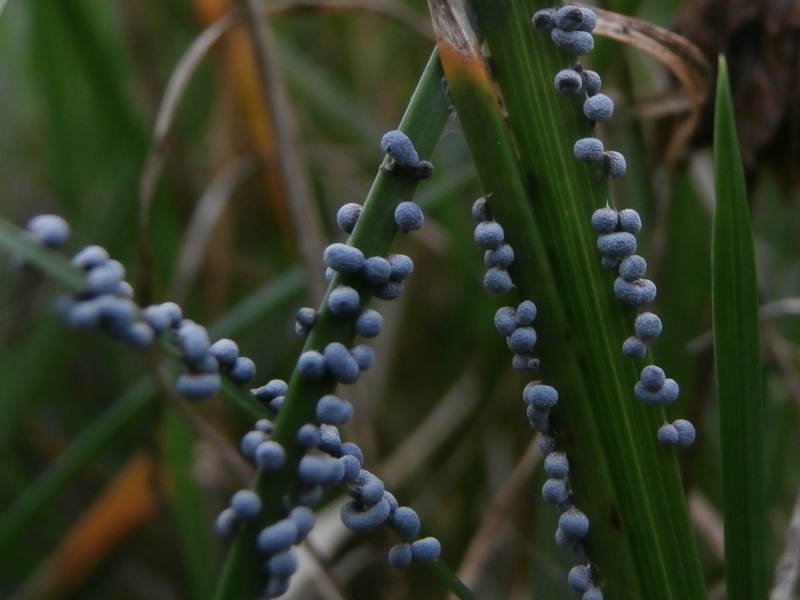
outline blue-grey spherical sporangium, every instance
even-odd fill
[[[256,463],[260,469],[269,472],[280,469],[285,464],[286,458],[286,451],[279,443],[271,440],[267,440],[259,445],[256,449],[254,458]]]
[[[492,293],[500,295],[508,292],[514,287],[510,276],[506,270],[497,267],[493,267],[487,271],[484,277],[484,285],[486,289]]]
[[[530,324],[535,320],[537,313],[536,305],[531,300],[525,300],[518,305],[516,312],[515,320],[518,326],[525,326]]]
[[[567,51],[576,56],[581,56],[590,53],[594,46],[594,40],[591,33],[580,31],[565,31],[555,26],[551,31],[551,40],[559,49]]]
[[[582,593],[587,591],[592,585],[592,579],[591,568],[587,565],[578,565],[569,570],[568,576],[568,584],[575,590]]]
[[[644,357],[648,348],[645,343],[635,336],[631,336],[624,341],[622,347],[623,355],[628,358],[635,359],[640,359]]]
[[[240,444],[240,448],[243,455],[254,460],[255,457],[255,452],[259,445],[267,441],[270,437],[265,432],[258,430],[253,430],[246,433],[242,438]]]
[[[655,392],[661,389],[666,379],[665,373],[660,367],[653,365],[648,365],[642,369],[640,376],[640,380],[644,388],[651,392]]]
[[[561,514],[558,523],[559,528],[568,536],[574,538],[582,538],[588,533],[589,527],[589,521],[585,514],[576,508],[570,508]]]
[[[601,141],[596,138],[583,138],[576,141],[573,148],[573,155],[581,162],[588,163],[597,161],[603,158],[604,147]]]
[[[518,326],[516,320],[516,311],[513,307],[507,306],[497,310],[494,317],[494,323],[497,330],[502,336],[510,336]]]
[[[251,519],[256,517],[261,510],[262,503],[258,495],[253,490],[243,489],[233,495],[230,502],[230,507],[233,508],[242,519]]]
[[[407,539],[416,537],[420,530],[420,520],[417,514],[412,508],[406,507],[398,507],[391,516],[391,520],[400,536]]]
[[[610,119],[613,114],[614,108],[613,100],[600,92],[586,99],[583,105],[583,111],[585,116],[590,120],[596,122],[604,122]]]
[[[532,18],[532,24],[537,30],[544,31],[551,31],[555,26],[554,15],[555,17],[555,9],[547,8],[537,11]]]
[[[363,206],[356,203],[346,203],[337,212],[336,218],[338,226],[346,233],[352,233],[363,210]]]
[[[323,258],[326,265],[335,271],[342,273],[356,273],[362,268],[365,258],[361,250],[357,248],[340,243],[335,243],[328,246],[324,251]]]
[[[660,318],[652,312],[645,312],[638,315],[634,321],[634,325],[636,336],[643,341],[647,341],[655,339],[659,336],[662,330],[662,323]]]
[[[382,523],[389,517],[390,511],[389,503],[382,498],[378,503],[372,505],[366,506],[356,501],[351,501],[345,504],[341,509],[340,514],[342,521],[347,528],[357,533],[364,533],[373,529]]]
[[[627,282],[619,276],[614,283],[614,290],[616,295],[623,303],[637,307],[641,307],[654,301],[657,294],[657,289],[654,283],[648,279],[642,278],[632,282]]]
[[[41,214],[30,219],[26,225],[26,229],[30,235],[43,244],[51,248],[57,248],[63,245],[68,241],[70,234],[70,227],[66,220],[57,215],[49,214]]]
[[[507,337],[507,346],[514,354],[522,354],[531,353],[535,346],[537,339],[536,331],[532,327],[526,326],[522,326],[516,328],[511,335]]]
[[[593,31],[596,26],[597,22],[597,17],[596,13],[592,10],[588,8],[581,7],[580,9],[583,15],[583,21],[578,28],[579,31],[583,31],[589,33]]]
[[[329,394],[322,397],[317,403],[315,412],[317,420],[321,423],[332,425],[340,425],[349,421],[353,414],[353,407],[351,403],[334,395]]]
[[[395,221],[401,231],[404,232],[416,231],[420,229],[424,222],[424,216],[422,211],[419,206],[412,202],[406,201],[399,204],[394,212]]]
[[[487,199],[485,197],[481,197],[472,204],[471,213],[475,221],[479,223],[483,221],[491,220]]]
[[[476,226],[474,234],[474,239],[479,246],[487,250],[495,250],[500,247],[504,240],[504,231],[501,225],[495,221],[483,221]]]
[[[92,245],[84,248],[75,255],[71,260],[72,265],[85,271],[89,271],[98,266],[108,261],[110,257],[107,251],[102,246]]]
[[[376,311],[372,309],[366,309],[358,318],[356,321],[355,328],[357,335],[367,338],[375,338],[380,332],[382,327],[383,319],[381,315]]]
[[[581,91],[583,83],[581,75],[572,69],[564,69],[558,72],[554,80],[554,86],[557,91],[564,95],[574,95]]]
[[[419,157],[411,141],[406,134],[396,130],[387,132],[382,138],[381,143],[382,150],[398,163],[401,167],[416,167],[419,162]]]
[[[644,276],[646,272],[647,265],[645,259],[638,255],[631,255],[624,258],[619,265],[619,275],[627,281],[631,282]]]
[[[212,397],[218,392],[221,386],[219,375],[215,374],[195,374],[185,373],[180,376],[176,382],[176,390],[179,395],[188,400],[198,401]]]
[[[535,381],[526,385],[523,391],[523,401],[527,404],[531,405],[540,410],[550,410],[558,403],[558,394],[555,388]]]
[[[209,349],[210,353],[215,357],[221,366],[226,367],[232,367],[239,356],[239,349],[237,344],[232,340],[226,338],[222,338],[211,345]]]
[[[601,234],[597,240],[597,249],[604,255],[620,259],[631,255],[636,251],[637,245],[635,236],[626,232],[613,232],[615,233]]]
[[[501,244],[496,250],[486,250],[485,263],[488,268],[493,267],[508,268],[513,262],[515,255],[512,247],[507,244]]]
[[[306,423],[298,429],[297,435],[296,437],[298,445],[304,448],[312,448],[317,446],[320,441],[320,435],[319,428],[310,423]]]
[[[606,175],[610,178],[614,179],[623,176],[626,172],[627,167],[625,158],[620,152],[614,151],[606,151],[604,155]]]
[[[284,519],[263,529],[259,534],[257,538],[257,545],[260,551],[265,554],[271,555],[286,551],[294,544],[298,534],[297,526],[293,520],[289,519]]]
[[[416,541],[411,544],[412,555],[414,559],[423,562],[431,562],[437,560],[441,552],[441,545],[438,539],[434,537],[427,537]]]
[[[569,462],[565,453],[558,451],[550,454],[545,458],[544,465],[545,472],[551,477],[557,479],[563,479],[568,475],[569,469]]]
[[[390,280],[392,272],[392,266],[386,258],[378,256],[374,256],[366,259],[362,269],[362,275],[368,282],[377,285],[383,284]]]
[[[359,294],[354,288],[347,286],[341,286],[331,291],[328,295],[327,304],[329,309],[332,314],[338,317],[345,317],[354,315],[358,312],[360,300]]]
[[[678,431],[672,424],[664,424],[658,429],[657,438],[661,445],[669,447],[673,447],[678,445],[680,438]]]
[[[540,360],[529,355],[525,354],[514,354],[512,361],[512,368],[516,371],[522,373],[532,373],[538,371],[540,364]]]
[[[563,6],[555,12],[554,19],[555,26],[565,31],[573,31],[578,29],[583,23],[584,19],[584,15],[580,8],[573,6]]]
[[[617,211],[609,207],[606,207],[595,210],[591,218],[591,224],[593,229],[600,234],[608,234],[612,233],[616,230],[618,223],[618,215]]]
[[[250,382],[256,374],[256,368],[254,362],[249,357],[239,357],[235,360],[234,364],[227,373],[227,377],[234,383],[238,385],[244,385]]]
[[[355,345],[350,349],[350,353],[358,365],[360,371],[365,371],[373,364],[375,356],[374,350],[370,346],[363,344]]]
[[[399,568],[407,567],[412,562],[412,556],[411,545],[408,543],[397,543],[390,550],[388,556],[389,563],[393,566]]]
[[[582,75],[587,95],[591,97],[597,94],[601,88],[602,82],[598,73],[591,70],[583,70]]]
[[[408,256],[403,254],[392,254],[387,257],[387,259],[391,267],[391,272],[390,279],[393,281],[399,282],[408,278],[413,272],[414,267],[412,259]]]
[[[359,367],[357,362],[353,358],[345,346],[338,342],[332,342],[325,347],[323,354],[326,368],[335,379],[340,383],[351,384],[356,382],[359,377]]]
[[[637,211],[633,209],[624,209],[619,212],[619,228],[623,231],[633,234],[638,234],[641,229],[642,225],[641,219]]]
[[[696,430],[692,423],[687,420],[682,419],[678,419],[671,424],[677,430],[679,437],[678,445],[681,447],[687,447],[693,444],[696,436]]]
[[[550,478],[544,484],[542,490],[542,498],[549,504],[557,505],[564,504],[569,498],[569,491],[564,479],[558,478]]]

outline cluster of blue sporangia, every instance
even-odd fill
[[[643,276],[647,267],[644,258],[634,254],[636,247],[635,236],[641,228],[641,220],[635,211],[627,209],[618,213],[611,208],[597,210],[592,217],[592,225],[599,234],[598,247],[603,256],[603,267],[609,269],[619,267],[619,276],[614,284],[615,295],[624,303],[638,307],[651,303],[656,297],[656,285]],[[565,6],[559,9],[542,9],[534,15],[532,21],[536,29],[550,32],[552,41],[561,49],[578,56],[586,55],[593,49],[594,43],[591,34],[597,22],[596,14],[588,8]],[[577,63],[572,67],[561,71],[555,76],[554,87],[562,95],[573,95],[584,91],[587,96],[582,108],[590,126],[609,120],[613,114],[614,104],[608,96],[599,93],[602,83],[599,75]],[[654,366],[648,366],[642,371],[640,380],[634,388],[637,399],[649,404],[669,404],[676,400],[679,390],[676,382],[665,377],[663,370]],[[589,163],[603,160],[607,177],[616,178],[625,174],[627,164],[622,154],[615,151],[606,151],[601,141],[593,136],[577,140],[572,151],[580,162]],[[635,324],[636,335],[629,338],[623,343],[623,353],[630,358],[643,358],[646,352],[646,342],[656,338],[661,332],[661,321],[654,313],[644,312],[637,317]],[[684,447],[693,444],[695,434],[694,427],[687,421],[679,420],[674,423],[665,425],[658,431],[658,439],[663,445]]]
[[[559,9],[544,9],[537,12],[533,17],[532,21],[535,28],[542,31],[549,31],[556,46],[577,56],[588,54],[594,48],[594,41],[591,34],[597,23],[597,16],[591,9],[572,6],[565,6]],[[594,71],[584,69],[578,62],[573,67],[561,70],[555,77],[554,84],[557,91],[564,95],[573,95],[584,91],[587,97],[583,105],[583,111],[591,127],[600,122],[604,122],[610,119],[614,110],[613,101],[606,95],[599,93],[602,84],[600,76]],[[574,155],[580,162],[589,163],[603,160],[606,174],[609,178],[616,178],[625,174],[626,164],[623,154],[615,151],[605,151],[601,141],[593,137],[578,139],[573,148]]]
[[[597,246],[602,255],[602,266],[609,270],[617,268],[619,275],[614,283],[615,294],[623,303],[639,308],[654,301],[657,293],[656,286],[651,280],[644,278],[647,266],[644,258],[636,254],[636,236],[642,228],[640,215],[634,209],[624,209],[618,212],[610,207],[595,210],[591,219],[592,228],[599,233]],[[639,381],[635,384],[634,391],[636,398],[649,405],[665,405],[673,403],[679,395],[679,385],[672,379],[666,377],[662,369],[654,365],[647,365],[641,372]],[[648,342],[657,338],[662,330],[662,323],[659,317],[651,312],[640,312],[634,322],[634,335],[623,341],[622,352],[627,358],[640,359],[645,356]],[[690,422],[680,419],[663,426],[658,430],[658,441],[667,446],[687,447],[693,443],[696,431]]]
[[[557,506],[561,512],[556,537],[557,544],[566,548],[578,549],[582,538],[588,533],[589,521],[585,514],[576,507],[567,482],[569,464],[565,453],[557,450],[556,440],[552,435],[549,417],[551,409],[559,402],[556,389],[537,380],[529,383],[523,390],[523,400],[527,406],[527,417],[533,429],[541,433],[540,447],[545,455],[545,470],[550,475],[541,492],[547,502]],[[512,263],[514,256],[512,248],[503,242],[503,228],[491,218],[489,206],[485,198],[481,198],[473,204],[472,215],[478,223],[475,232],[475,241],[486,250],[484,261],[488,269],[484,283],[487,290],[499,294],[507,292],[514,286],[506,268]],[[533,354],[537,338],[536,330],[531,326],[537,315],[537,307],[529,300],[524,300],[515,308],[511,306],[502,307],[495,313],[494,324],[499,333],[505,337],[508,348],[515,354],[511,364],[516,371],[526,373],[538,371],[540,362]],[[601,590],[593,585],[590,566],[580,565],[570,571],[568,582],[573,588],[584,593],[584,598],[588,600],[602,599]]]
[[[92,245],[84,248],[72,258],[72,265],[85,272],[82,290],[62,299],[59,304],[59,314],[69,325],[79,330],[98,330],[114,340],[123,340],[141,351],[151,346],[159,335],[166,332],[171,333],[187,371],[176,380],[176,390],[182,397],[194,401],[209,398],[218,392],[221,385],[220,373],[238,385],[248,384],[255,374],[255,365],[251,359],[239,356],[238,346],[232,340],[223,339],[211,344],[205,328],[188,319],[183,319],[181,307],[171,302],[149,306],[142,310],[133,300],[134,290],[125,279],[126,270],[121,263],[110,258],[108,252],[100,246]],[[25,227],[29,234],[46,246],[56,248],[65,244],[69,236],[69,227],[64,219],[55,215],[40,215],[31,219]]]
[[[305,424],[298,430],[295,442],[305,453],[297,467],[297,487],[291,499],[286,500],[287,512],[284,518],[262,530],[257,537],[257,548],[264,556],[268,581],[265,594],[267,598],[279,597],[288,589],[290,576],[297,570],[297,559],[290,551],[292,546],[300,543],[314,526],[312,509],[321,499],[325,490],[342,484],[353,498],[341,510],[342,522],[351,530],[358,533],[368,532],[386,521],[404,541],[393,546],[389,554],[390,563],[398,567],[408,566],[413,558],[423,562],[437,559],[442,549],[438,540],[431,537],[415,540],[420,530],[420,520],[412,508],[401,506],[379,478],[363,468],[363,453],[355,443],[342,442],[338,426],[349,421],[353,414],[352,403],[329,393],[317,402],[314,422]],[[255,423],[255,428],[242,437],[240,447],[244,456],[253,461],[259,470],[266,473],[282,469],[286,461],[286,449],[270,437],[275,426],[266,418]],[[256,493],[250,490],[241,490],[231,497],[230,505],[217,517],[216,528],[220,534],[227,537],[233,535],[241,522],[255,518],[261,510],[261,503]],[[275,380],[253,391],[254,396],[266,404],[283,397],[289,388],[282,380]]]
[[[477,244],[485,250],[484,263],[487,269],[484,279],[484,285],[487,290],[498,295],[505,294],[514,287],[512,280],[507,270],[514,260],[514,252],[512,247],[504,242],[504,231],[502,226],[492,219],[486,199],[481,197],[473,204],[472,213],[473,217],[477,223],[474,233],[474,238]]]
[[[413,559],[423,562],[436,560],[441,552],[440,541],[432,537],[418,539],[420,520],[412,508],[401,506],[379,478],[363,468],[363,453],[355,443],[342,442],[338,427],[352,419],[353,407],[351,402],[328,393],[317,401],[314,421],[299,428],[295,442],[305,453],[297,467],[297,487],[286,501],[287,511],[285,518],[261,530],[257,539],[257,548],[265,557],[268,580],[265,594],[267,598],[279,597],[288,589],[290,576],[297,570],[297,559],[289,550],[304,539],[315,523],[311,509],[320,501],[325,490],[342,485],[354,499],[342,506],[341,517],[344,525],[355,532],[364,533],[386,522],[403,540],[391,548],[388,560],[396,567],[406,567]],[[336,242],[325,249],[323,258],[328,268],[327,277],[330,281],[336,273],[360,277],[372,285],[375,297],[390,301],[400,296],[404,280],[414,271],[410,257],[398,254],[365,258],[360,249]],[[349,349],[339,342],[330,342],[321,351],[311,350],[302,352],[295,366],[301,377],[314,381],[329,376],[342,385],[358,381],[360,372],[370,367],[374,359],[374,351],[363,343]],[[374,309],[361,309],[361,298],[353,287],[343,285],[331,290],[325,302],[333,317],[354,320],[355,334],[370,340],[380,333],[384,320]],[[241,440],[240,450],[264,473],[283,469],[287,454],[285,448],[271,438],[273,423],[263,418]],[[398,130],[384,135],[381,145],[394,162],[387,172],[405,173],[423,179],[432,173],[431,164],[420,160],[409,139]],[[217,518],[217,531],[224,536],[233,535],[240,522],[257,517],[262,505],[256,493],[250,490],[241,490],[232,497],[230,504]],[[275,413],[279,411],[289,387],[283,380],[273,380],[261,387],[251,390],[253,397]],[[398,205],[394,215],[399,231],[406,232],[418,230],[425,220],[418,206],[409,201]],[[362,211],[361,205],[350,203],[340,207],[336,221],[344,232],[352,234]],[[300,337],[306,337],[317,322],[318,312],[308,306],[297,311],[295,327]]]

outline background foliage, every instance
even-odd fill
[[[291,330],[295,309],[319,302],[320,261],[308,262],[304,248],[343,239],[333,220],[338,205],[363,201],[382,156],[378,142],[382,133],[395,127],[434,44],[424,2],[296,2],[269,18],[277,63],[297,128],[298,172],[309,191],[311,221],[300,231],[291,216],[301,200],[282,174],[275,130],[265,112],[248,33],[242,26],[225,35],[201,64],[181,99],[165,145],[163,174],[153,192],[149,257],[137,230],[142,177],[159,104],[179,58],[201,31],[229,10],[222,0],[154,3],[41,0],[9,3],[0,20],[0,215],[20,225],[39,212],[57,212],[73,224],[72,250],[97,242],[125,264],[142,302],[178,300],[188,316],[233,337],[258,366],[257,383],[288,375],[301,345]],[[163,400],[153,401],[143,356],[98,336],[76,334],[58,323],[52,310],[59,285],[5,261],[0,270],[0,422],[0,593],[18,598],[115,597],[210,598],[225,549],[210,533],[211,522],[233,491],[249,483],[248,473],[223,450],[249,428],[250,416],[220,398],[198,407],[194,420]],[[433,158],[437,174],[422,185],[416,198],[428,217],[421,233],[399,239],[395,249],[414,257],[416,269],[401,300],[381,307],[388,326],[376,343],[377,364],[350,393],[357,415],[346,431],[400,500],[420,512],[424,534],[440,536],[447,561],[458,566],[480,530],[487,555],[471,576],[479,598],[564,598],[567,571],[574,561],[552,540],[557,514],[539,498],[542,478],[518,395],[525,381],[511,370],[506,344],[491,324],[498,302],[482,290],[482,253],[473,243],[469,207],[481,192],[457,119],[452,121]],[[616,117],[600,132],[605,143],[628,156],[629,175],[612,186],[617,207],[636,207],[646,223],[638,242],[660,291],[656,310],[666,325],[653,354],[684,391],[669,417],[690,416],[698,429],[698,443],[679,455],[711,598],[722,582],[720,457],[710,341],[711,162],[707,147],[693,147],[686,162],[669,170],[659,158],[669,118],[655,118],[653,108],[676,92],[663,66],[635,50],[600,39],[587,63],[603,75],[604,91],[616,100]],[[797,376],[798,204],[784,174],[755,159],[746,165],[759,271],[764,371],[769,565],[782,548],[797,488],[799,382]],[[340,535],[335,511],[316,548],[328,574],[296,597],[401,598],[443,596],[443,587],[422,569],[394,572],[383,559],[394,537],[383,529],[359,539]],[[607,8],[669,27],[678,15],[676,2],[609,2]],[[205,224],[212,233],[204,243],[180,260],[181,252]],[[730,66],[734,91],[746,74],[741,63]],[[57,457],[78,455],[84,467],[70,470]],[[207,216],[215,201],[221,206],[217,218]],[[501,517],[485,531],[487,515]]]

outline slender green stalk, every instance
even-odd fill
[[[260,557],[256,549],[255,539],[259,530],[282,517],[283,499],[291,491],[296,479],[295,472],[303,451],[294,442],[297,430],[304,424],[314,420],[314,409],[319,397],[334,390],[336,383],[330,376],[318,381],[303,379],[295,371],[291,378],[288,393],[276,423],[274,437],[287,451],[287,463],[280,471],[256,476],[255,488],[262,498],[264,508],[258,519],[245,525],[232,543],[221,580],[215,596],[216,600],[229,600],[258,597],[262,592],[264,582]],[[376,177],[349,243],[362,250],[365,256],[386,256],[397,234],[393,214],[398,203],[412,198],[420,182],[412,177],[395,172],[387,173],[382,169]],[[433,53],[399,128],[414,142],[421,159],[431,155],[450,115],[450,103],[437,53]],[[324,299],[317,319],[303,350],[321,350],[330,342],[340,342],[349,348],[355,335],[353,321],[336,318],[328,312]],[[357,276],[347,277],[337,274],[331,282],[329,291],[344,283],[356,289],[361,297],[362,309],[371,297],[371,286]],[[388,158],[383,164],[384,169],[390,165]]]
[[[656,430],[664,420],[663,410],[644,406],[634,398],[633,388],[643,363],[622,357],[621,342],[630,335],[636,311],[623,305],[613,296],[613,277],[602,269],[589,219],[594,210],[611,202],[601,166],[580,164],[571,154],[575,140],[592,135],[581,112],[582,98],[563,98],[553,88],[554,74],[572,61],[554,47],[548,35],[533,30],[529,17],[544,4],[533,2],[476,0],[477,15],[491,52],[493,68],[508,115],[508,132],[479,56],[468,57],[469,34],[451,30],[460,20],[449,2],[431,1],[443,61],[455,104],[493,214],[504,228],[517,257],[510,271],[521,296],[535,301],[540,308],[536,323],[542,380],[557,387],[562,400],[553,412],[555,432],[570,457],[570,480],[577,505],[590,517],[591,527],[584,546],[602,589],[609,597],[704,598],[705,589],[674,454],[656,444]]]
[[[174,518],[180,531],[181,549],[193,600],[210,600],[213,592],[214,571],[211,553],[211,533],[203,500],[204,493],[192,473],[192,468],[194,461],[194,437],[191,430],[175,411],[167,410],[163,421],[165,432],[164,458],[174,484],[174,501],[172,507]]]
[[[727,593],[731,600],[752,600],[767,597],[766,533],[767,529],[763,446],[764,442],[764,414],[760,352],[756,264],[744,174],[740,155],[725,58],[720,56],[715,109],[714,138],[715,189],[717,201],[712,234],[712,294],[716,381],[720,425]]]

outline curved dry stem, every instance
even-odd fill
[[[174,119],[177,107],[184,94],[193,74],[210,49],[234,23],[234,19],[226,15],[203,31],[192,43],[180,59],[170,77],[158,111],[150,147],[146,156],[139,184],[139,215],[138,226],[139,242],[138,247],[140,272],[144,274],[151,273],[153,264],[152,245],[150,226],[150,215],[156,184],[164,166],[167,137]],[[145,303],[149,303],[151,294],[149,282],[140,281],[139,290]]]
[[[723,564],[725,559],[724,542],[724,530],[722,518],[718,512],[701,492],[694,489],[687,498],[692,522],[699,535],[706,543],[713,556]]]
[[[211,182],[196,205],[187,228],[179,253],[169,297],[179,304],[183,304],[186,294],[200,267],[215,226],[233,192],[253,171],[253,163],[248,159],[240,157],[232,161],[221,170]]]
[[[500,541],[515,505],[528,483],[531,475],[541,461],[542,454],[538,446],[539,434],[531,443],[504,484],[496,493],[489,506],[478,530],[470,543],[458,572],[459,579],[470,588],[475,587],[481,575],[488,567]],[[449,594],[450,600],[455,600],[455,594]]]
[[[195,72],[212,47],[234,26],[241,23],[241,16],[229,14],[222,17],[204,30],[190,45],[179,60],[169,79],[157,113],[150,146],[147,153],[139,182],[139,264],[141,273],[149,273],[152,269],[152,249],[150,227],[150,213],[156,185],[164,166],[167,139],[175,118],[176,111]],[[288,0],[284,2],[258,7],[261,16],[272,16],[302,11],[328,11],[335,12],[361,10],[371,12],[397,20],[421,35],[432,39],[433,35],[429,21],[404,5],[392,0]],[[140,282],[139,291],[147,300],[150,293],[148,282]],[[6,2],[0,0],[0,15]]]
[[[800,574],[800,494],[799,492],[794,506],[783,552],[775,568],[774,581],[774,586],[770,593],[769,600],[793,600],[794,594]]]
[[[689,116],[675,131],[667,147],[665,157],[668,164],[673,165],[680,159],[687,144],[699,123],[711,84],[711,67],[699,48],[682,36],[642,20],[608,11],[591,6],[574,3],[591,9],[598,15],[597,25],[593,33],[631,46],[647,53],[666,66],[681,83],[688,100]]]
[[[307,280],[307,288],[314,303],[320,302],[327,289],[323,266],[319,259],[322,255],[325,244],[324,230],[319,213],[314,205],[308,170],[300,150],[300,139],[294,112],[287,95],[276,57],[274,38],[261,17],[256,0],[236,0],[238,6],[242,12],[252,41],[256,66],[261,87],[264,114],[268,117],[274,132],[278,166],[280,170],[285,201],[289,206]]]

